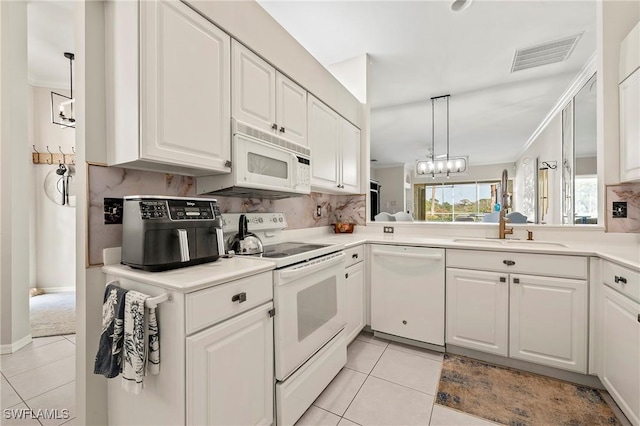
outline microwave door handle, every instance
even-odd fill
[[[292,177],[291,182],[291,186],[293,190],[296,190],[297,186],[298,179],[297,174],[297,169],[298,159],[297,155],[293,154],[291,154],[292,159],[291,168],[291,175]]]
[[[180,250],[181,262],[186,262],[190,261],[189,247],[188,242],[187,229],[176,229],[179,240]]]

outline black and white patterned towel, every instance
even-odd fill
[[[108,378],[114,378],[120,374],[122,365],[122,352],[123,344],[125,296],[129,292],[113,284],[109,284],[105,289],[102,317],[102,332],[100,337],[99,346],[95,361],[94,370],[94,374],[98,374],[103,375]]]
[[[136,291],[129,291],[125,297],[124,318],[124,350],[122,374],[123,378],[123,388],[128,392],[139,394],[143,388],[143,381],[148,354],[148,366],[150,374],[159,374],[160,365],[159,342],[159,330],[156,315],[155,308],[149,309],[149,316],[145,318],[145,300],[150,296]],[[148,353],[145,343],[145,319],[148,329]]]

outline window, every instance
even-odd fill
[[[414,191],[416,206],[415,216],[417,220],[423,220],[437,222],[465,221],[470,222],[481,222],[484,214],[493,212],[495,196],[499,182],[471,182],[467,183],[443,184],[414,184]]]
[[[597,176],[591,175],[583,175],[581,176],[575,176],[574,190],[575,192],[575,223],[597,223],[598,206],[597,203]]]

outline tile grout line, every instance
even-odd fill
[[[347,412],[350,407],[360,391],[368,379],[371,375],[371,373],[375,368],[379,361],[382,357],[388,348],[389,342],[387,342],[387,343],[379,357],[374,365],[371,369],[367,376],[358,390],[345,410],[343,414],[342,418],[346,418],[344,416]],[[354,423],[359,424],[347,418],[346,419]],[[369,343],[375,346],[377,346],[375,344]],[[377,345],[381,347],[383,345]]]
[[[73,380],[72,380],[55,387],[51,389],[34,396],[30,397],[28,400],[31,400],[58,389],[71,383],[74,383],[76,380],[75,376]],[[27,400],[25,400],[25,404],[26,402]]]
[[[39,365],[28,370],[15,374],[11,376],[10,377],[15,377],[29,372],[41,367],[47,366],[56,362],[58,362],[68,358],[74,357],[76,356],[75,351],[73,354],[66,356],[63,357],[50,362],[44,363],[46,364]],[[3,375],[9,380],[9,377],[3,371]]]

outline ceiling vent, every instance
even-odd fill
[[[511,72],[542,66],[567,60],[581,36],[581,33],[570,37],[530,47],[522,49],[516,50]]]

